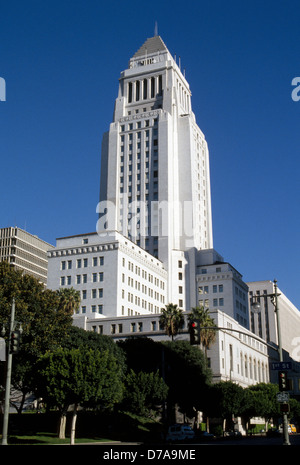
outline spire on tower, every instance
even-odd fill
[[[154,36],[157,36],[158,34],[158,28],[157,21],[155,21],[155,22]]]

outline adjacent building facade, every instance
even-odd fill
[[[279,341],[278,334],[278,322],[274,304],[271,297],[275,291],[274,282],[265,280],[267,281],[248,282],[249,289],[250,328],[252,332],[262,338],[268,344],[270,365],[274,362],[278,361],[278,352],[277,350]],[[300,312],[284,294],[280,289],[277,289],[278,295],[278,310],[279,326],[283,356],[284,361],[288,361],[292,363],[292,369],[289,373],[290,387],[293,392],[300,394]],[[271,370],[271,380],[277,383],[277,373]],[[260,311],[254,311],[253,303],[257,301],[260,305]]]
[[[17,227],[0,228],[0,261],[6,261],[15,267],[16,269],[24,271],[25,273],[33,276],[41,282],[46,285],[47,281],[48,263],[47,252],[54,247],[46,242],[31,234]]]
[[[57,239],[56,248],[48,252],[49,270],[48,287],[55,290],[65,287],[72,287],[80,292],[81,304],[76,317],[101,318],[156,314],[160,313],[161,308],[166,304],[167,273],[161,261],[156,258],[116,231],[107,232],[101,236],[96,233],[92,233],[61,238]]]

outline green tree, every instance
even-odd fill
[[[126,339],[122,340],[117,343],[126,358],[127,370],[131,369],[137,373],[141,371],[149,373],[159,371],[161,376],[163,376],[163,361],[162,344],[146,337],[131,337]]]
[[[278,385],[270,383],[259,383],[245,388],[244,393],[245,393],[243,407],[241,413],[245,420],[246,425],[246,429],[248,430],[251,417],[260,417],[265,418],[266,424],[266,430],[268,430],[268,423],[270,419],[278,417],[279,410],[276,395],[278,391]]]
[[[0,262],[0,303],[1,309],[0,320],[0,324],[8,328],[11,310],[12,299],[15,298],[15,321],[21,324],[22,328],[22,340],[21,349],[32,355],[38,356],[48,350],[51,350],[59,346],[65,337],[69,328],[72,324],[72,311],[61,303],[61,293],[47,289],[35,278],[13,268],[6,262]]]
[[[12,299],[15,298],[15,321],[22,326],[22,333],[20,350],[13,360],[12,387],[22,393],[21,403],[15,404],[20,414],[27,394],[32,392],[34,378],[36,377],[35,364],[37,358],[48,350],[54,350],[60,346],[72,324],[72,311],[61,305],[60,293],[46,289],[37,279],[14,268],[6,262],[0,262],[0,326],[7,328],[6,338],[7,337],[11,310]]]
[[[73,349],[83,347],[89,348],[95,350],[108,350],[117,360],[120,367],[122,371],[122,377],[126,370],[126,365],[125,354],[123,350],[111,337],[91,331],[87,331],[81,328],[75,326],[71,326],[68,331],[66,336],[63,341],[61,345],[64,348],[69,349]]]
[[[170,421],[176,421],[174,416],[177,406],[182,413],[190,418],[194,416],[196,412],[204,409],[206,402],[205,400],[206,392],[211,381],[211,372],[206,365],[203,352],[194,346],[191,346],[189,342],[184,340],[178,340],[176,341],[169,341],[162,344],[164,348],[165,380],[169,388],[167,401],[168,409],[168,416]]]
[[[290,398],[289,405],[290,403],[290,409],[289,418],[299,424],[300,418],[300,403],[297,399],[293,398]]]
[[[123,406],[127,410],[142,415],[150,415],[152,410],[157,410],[158,406],[165,400],[167,396],[168,388],[158,371],[155,373],[146,373],[141,371],[136,373],[131,369],[128,373],[125,379],[125,386]]]
[[[60,348],[53,352],[48,352],[40,358],[37,364],[37,369],[38,373],[36,391],[37,395],[43,398],[44,402],[50,407],[54,407],[58,408],[61,414],[61,424],[60,433],[64,432],[66,412],[71,405],[74,405],[72,420],[71,435],[71,444],[74,443],[78,404],[85,406],[95,406],[99,404],[111,407],[122,399],[123,386],[120,374],[120,368],[115,358],[108,350],[104,351],[94,350],[81,347],[77,349],[66,349]]]
[[[74,313],[79,309],[81,300],[80,297],[80,292],[71,287],[72,288],[62,288],[57,291],[57,294],[59,298],[59,308],[63,310],[68,314],[72,314]]]
[[[222,381],[215,384],[210,387],[206,400],[206,413],[211,417],[219,417],[223,419],[223,430],[232,429],[232,420],[233,416],[239,416],[242,411],[244,403],[244,389],[240,386],[230,381]]]
[[[167,406],[167,411],[163,414],[167,414],[169,422],[174,422],[176,408],[178,408],[185,414],[190,417],[195,416],[195,410],[199,410],[204,409],[205,403],[205,394],[207,387],[211,381],[211,372],[206,365],[203,352],[196,347],[190,345],[188,341],[181,340],[162,342],[155,342],[148,338],[141,338],[135,337],[117,343],[125,353],[128,370],[133,370],[136,374],[141,371],[149,373],[156,373],[159,369],[160,377],[164,380],[168,387]]]
[[[183,311],[176,306],[178,305],[170,303],[164,307],[166,308],[161,310],[160,324],[165,330],[167,335],[171,337],[173,342],[174,337],[178,334],[179,330],[183,328],[184,322]]]

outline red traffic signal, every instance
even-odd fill
[[[200,320],[198,320],[190,322],[189,326],[190,342],[191,345],[199,345],[200,343]]]
[[[288,386],[287,373],[286,371],[279,371],[278,378],[279,385],[279,389],[280,391],[284,391],[288,390]]]

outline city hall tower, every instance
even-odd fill
[[[192,108],[190,87],[180,66],[172,56],[160,36],[156,35],[147,40],[133,56],[130,60],[128,68],[120,74],[118,95],[115,102],[113,119],[108,132],[104,134],[102,143],[100,197],[99,210],[100,215],[98,233],[105,229],[118,231],[161,260],[168,272],[168,302],[181,302],[183,307],[190,304],[190,287],[195,284],[196,251],[213,248],[209,159],[208,147],[204,135],[198,126]]]

